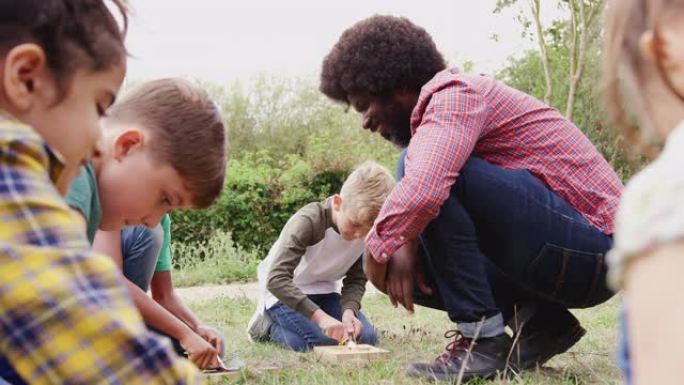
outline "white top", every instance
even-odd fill
[[[339,293],[342,288],[342,280],[354,263],[359,259],[364,247],[363,238],[352,241],[347,241],[330,226],[325,232],[325,238],[316,244],[307,248],[295,270],[293,279],[295,286],[305,294],[318,294]],[[259,288],[263,287],[264,304],[266,310],[277,303],[278,299],[265,288],[273,257],[274,251],[278,249],[280,239],[278,239],[265,259],[258,265],[257,276],[259,280]]]
[[[342,285],[342,280],[354,263],[358,260],[364,249],[364,239],[362,238],[352,241],[345,240],[331,227],[326,230],[324,238],[314,245],[307,248],[294,272],[293,282],[306,295],[315,294],[340,293]],[[280,237],[271,248],[268,255],[260,264],[257,270],[257,275],[261,294],[258,308],[262,311],[274,305],[279,300],[266,289],[268,275],[270,271],[275,251],[279,249]]]
[[[616,216],[614,242],[614,248],[608,253],[609,279],[612,286],[618,289],[622,284],[623,275],[627,265],[632,258],[655,248],[660,245],[684,238],[684,121],[670,133],[663,151],[657,159],[632,178],[626,186]]]

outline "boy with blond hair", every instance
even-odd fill
[[[361,343],[376,344],[378,340],[377,334],[370,323],[360,311],[361,300],[365,292],[366,279],[363,269],[361,256],[364,249],[364,240],[386,198],[396,183],[387,168],[369,161],[362,164],[353,171],[343,185],[340,192],[322,202],[311,203],[303,207],[288,220],[279,237],[258,269],[258,277],[261,294],[256,311],[248,327],[248,334],[251,340],[270,340],[286,348],[298,351],[304,351],[318,345],[332,345],[350,338]]]
[[[215,330],[202,326],[194,315],[179,300],[161,301],[158,290],[153,290],[154,299],[146,294],[156,270],[164,270],[165,285],[154,285],[166,288],[165,293],[173,295],[170,285],[170,262],[167,257],[162,263],[165,267],[155,269],[161,249],[159,222],[168,211],[178,208],[207,208],[221,193],[225,178],[226,160],[225,131],[221,116],[215,104],[203,90],[186,81],[175,79],[161,79],[144,83],[137,87],[111,108],[107,116],[103,118],[103,139],[92,162],[86,165],[72,185],[66,201],[83,216],[87,224],[87,233],[94,249],[110,256],[122,272],[135,304],[149,328],[171,338],[178,353],[188,353],[190,360],[202,369],[219,367],[217,357],[223,349],[222,337]]]

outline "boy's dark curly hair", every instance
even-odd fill
[[[446,68],[445,60],[438,51],[430,35],[422,28],[403,17],[376,15],[357,23],[345,31],[325,59],[322,66],[320,91],[334,100],[347,103],[349,94],[356,94],[385,97],[399,90],[417,91],[438,72]]]

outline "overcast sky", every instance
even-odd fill
[[[226,83],[237,79],[247,80],[259,72],[291,76],[318,76],[322,60],[344,30],[357,21],[377,13],[405,16],[424,28],[433,36],[438,48],[447,58],[452,65],[459,65],[466,60],[472,60],[478,72],[490,73],[502,66],[507,57],[534,46],[534,43],[521,38],[521,26],[514,20],[515,12],[511,11],[496,15],[492,13],[496,0],[277,0],[252,0],[244,1],[222,0],[133,0],[135,14],[132,18],[127,43],[133,57],[129,61],[128,79],[135,81],[167,76],[193,77],[217,83]],[[547,9],[544,13],[548,19],[558,13],[555,9]],[[499,36],[498,42],[491,39],[494,34]]]

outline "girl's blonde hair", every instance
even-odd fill
[[[657,155],[658,149],[653,140],[654,124],[646,112],[646,104],[641,92],[647,72],[644,70],[654,65],[645,61],[640,52],[640,40],[645,31],[653,31],[657,43],[660,38],[658,27],[664,13],[670,11],[673,6],[684,6],[684,0],[612,0],[607,2],[606,15],[606,24],[603,54],[604,97],[609,117],[627,142],[638,153],[651,157]],[[682,98],[672,85],[662,66],[662,52],[656,52],[656,65],[652,70],[657,71],[664,82],[676,96]],[[628,114],[625,108],[626,103],[635,111],[635,117]],[[625,100],[624,94],[629,94],[629,100]],[[638,126],[635,118],[639,119]]]

